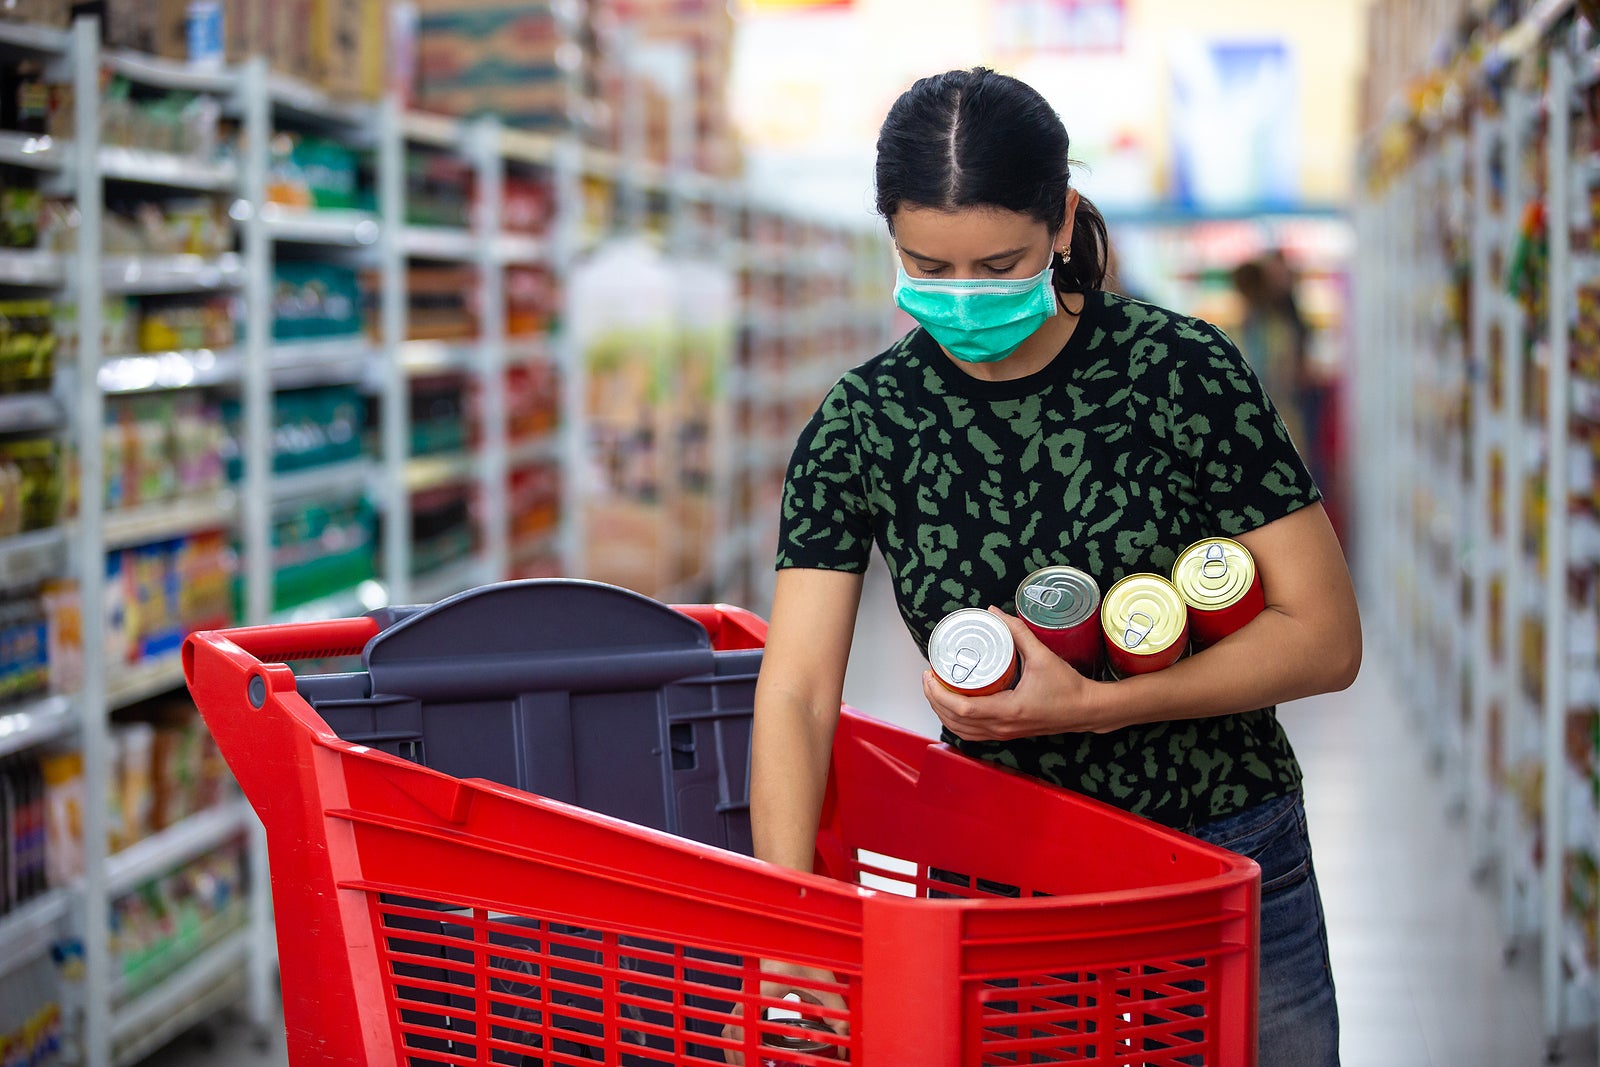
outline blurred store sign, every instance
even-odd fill
[[[1268,39],[1256,41],[1176,40],[1170,50],[1171,93],[1172,191],[1174,201],[1195,209],[1293,205],[1300,199],[1297,74],[1291,50],[1284,41]]]
[[[1000,52],[1106,53],[1120,52],[1124,49],[1127,21],[1126,0],[994,0],[993,11],[996,50]]]

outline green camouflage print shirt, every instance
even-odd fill
[[[1060,354],[1040,372],[1014,381],[988,382],[964,374],[921,328],[837,381],[803,432],[792,457],[783,494],[778,567],[865,572],[875,543],[890,571],[900,614],[924,653],[935,623],[956,608],[996,605],[1014,613],[1014,591],[1026,574],[1046,565],[1069,564],[1094,576],[1103,591],[1129,572],[1169,573],[1178,551],[1204,536],[1244,534],[1312,503],[1321,497],[1272,405],[1235,345],[1220,330],[1200,321],[1112,294],[1090,293],[1078,326]],[[1299,789],[1300,769],[1273,708],[1211,718],[1137,725],[1104,734],[1071,733],[1001,742],[963,742],[946,732],[944,740],[975,756],[1009,766],[1183,830]]]

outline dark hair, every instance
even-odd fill
[[[1060,117],[1039,93],[1021,81],[980,66],[922,78],[896,100],[883,123],[877,140],[876,208],[893,229],[893,215],[903,204],[949,211],[975,206],[996,207],[1031,216],[1057,232],[1064,224],[1069,177],[1069,139]],[[1070,241],[1070,263],[1058,255],[1052,258],[1054,288],[1060,293],[1083,293],[1104,287],[1110,246],[1104,219],[1088,199],[1080,197]]]

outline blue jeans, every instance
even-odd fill
[[[1314,873],[1302,796],[1297,792],[1192,829],[1190,835],[1255,860],[1261,868],[1259,1067],[1339,1067],[1339,1026],[1323,910]]]

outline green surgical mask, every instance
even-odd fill
[[[1035,276],[1023,279],[988,279],[950,280],[911,278],[900,264],[894,294],[895,303],[921,325],[950,355],[965,362],[980,363],[996,362],[1009,356],[1056,311],[1057,301],[1049,266]]]

